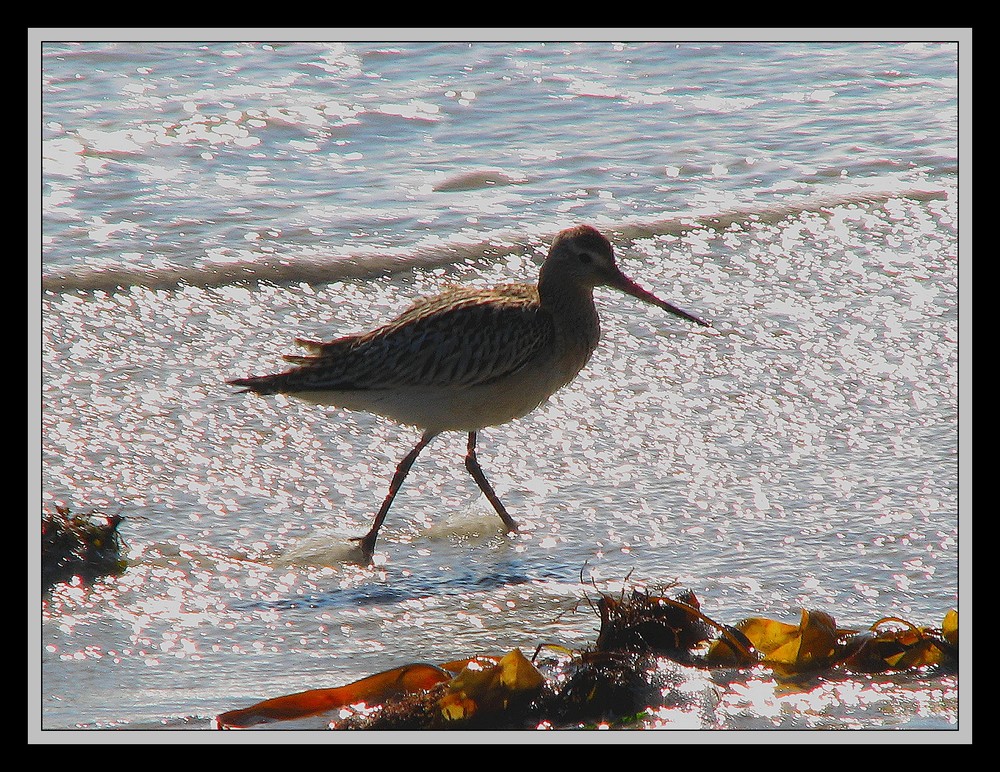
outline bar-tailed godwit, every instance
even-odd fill
[[[709,324],[640,287],[617,267],[611,242],[591,226],[577,226],[558,233],[541,268],[537,285],[511,284],[488,288],[457,287],[420,300],[392,322],[366,333],[349,335],[326,342],[297,340],[310,354],[284,357],[296,367],[277,374],[235,379],[227,383],[261,395],[281,393],[317,404],[373,413],[423,430],[418,444],[399,462],[385,499],[366,535],[357,539],[366,563],[371,561],[379,530],[396,495],[418,454],[439,432],[460,431],[468,433],[466,468],[511,533],[518,528],[483,473],[475,454],[477,431],[525,416],[574,378],[586,364],[599,341],[599,320],[592,293],[596,286],[609,286],[703,326]]]

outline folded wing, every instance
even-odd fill
[[[276,375],[240,379],[230,382],[260,393],[327,390],[344,391],[480,385],[515,373],[551,342],[553,327],[547,312],[539,307],[537,292],[531,285],[512,285],[494,290],[456,288],[418,302],[395,320],[368,333],[346,336],[327,342],[298,340],[311,354],[285,356],[286,360],[298,367]]]

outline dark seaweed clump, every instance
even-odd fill
[[[89,583],[100,577],[122,574],[128,564],[122,556],[123,544],[118,528],[124,518],[118,515],[107,515],[97,512],[80,515],[71,513],[68,507],[58,505],[54,511],[43,514],[41,529],[41,554],[42,588],[47,590],[57,583],[68,581],[75,577]]]

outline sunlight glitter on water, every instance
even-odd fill
[[[796,606],[830,608],[843,623],[862,626],[891,611],[933,625],[956,599],[957,228],[954,54],[947,44],[784,47],[776,45],[379,45],[219,43],[187,47],[56,44],[45,53],[44,271],[130,267],[126,282],[150,278],[149,268],[175,266],[195,285],[231,271],[232,283],[270,258],[290,269],[287,283],[45,293],[42,312],[42,502],[121,512],[130,565],[123,577],[92,587],[61,585],[47,601],[43,622],[50,726],[105,726],[211,713],[256,698],[349,681],[410,657],[430,661],[542,641],[591,645],[598,621],[583,599],[623,581],[692,584],[713,616],[729,622],[757,612],[793,619]],[[525,420],[482,433],[481,461],[524,532],[506,538],[462,467],[463,437],[441,438],[420,457],[391,514],[375,569],[350,566],[348,538],[363,533],[414,433],[368,417],[231,394],[224,379],[281,368],[295,336],[324,338],[370,328],[448,282],[481,284],[534,279],[548,238],[568,221],[589,220],[614,232],[622,268],[658,294],[713,321],[713,331],[693,330],[612,291],[598,290],[603,342],[579,380]],[[765,679],[728,699],[715,726],[787,726],[801,709],[811,726],[849,726],[886,706],[870,685],[811,691],[797,702]],[[299,259],[363,256],[369,271],[328,283],[296,272]],[[947,687],[913,699],[911,716],[954,717]],[[693,714],[669,706],[651,721],[686,726]],[[893,186],[928,188],[929,197],[892,196]],[[739,91],[717,73],[740,71]]]

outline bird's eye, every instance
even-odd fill
[[[581,263],[586,264],[591,263],[592,259],[591,254],[584,252],[578,253],[578,258]]]

